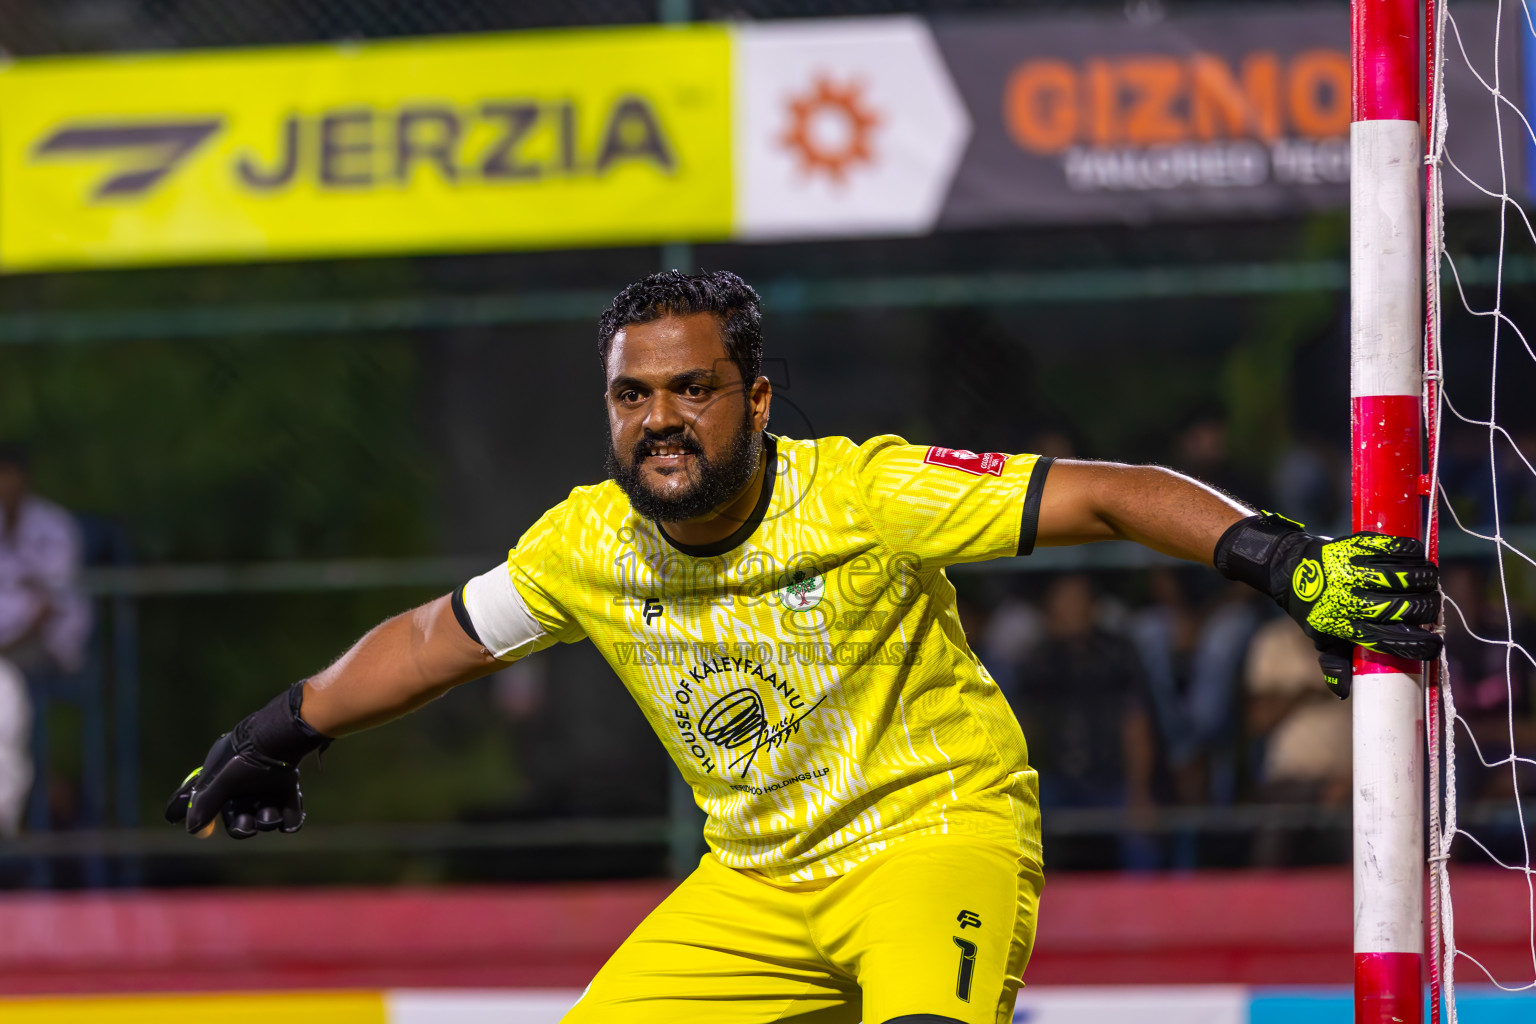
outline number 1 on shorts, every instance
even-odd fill
[[[956,994],[960,1000],[969,1002],[971,993],[977,948],[975,943],[957,936],[952,939],[961,951],[961,958],[958,971]]]

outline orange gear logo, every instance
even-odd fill
[[[844,184],[849,169],[859,164],[873,164],[872,135],[881,122],[880,116],[866,106],[860,83],[852,82],[840,87],[824,75],[819,75],[810,93],[789,98],[791,126],[779,141],[799,156],[801,173],[807,176],[824,173],[837,184]]]

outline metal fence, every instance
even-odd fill
[[[0,844],[0,884],[129,884],[142,880],[218,880],[205,865],[238,860],[284,862],[341,853],[422,864],[462,857],[647,850],[652,863],[683,871],[700,850],[699,821],[688,792],[674,776],[665,815],[522,821],[313,824],[297,837],[198,842],[156,822],[140,825],[141,790],[157,787],[140,776],[141,744],[154,741],[159,723],[140,721],[141,614],[154,600],[231,600],[377,592],[394,597],[455,585],[500,556],[447,554],[407,558],[347,558],[129,564],[124,556],[91,567],[84,584],[98,599],[100,626],[91,670],[49,688],[47,698],[84,712],[83,814],[73,830],[50,832],[46,790],[34,800],[34,832]],[[1201,228],[1173,228],[1160,249],[1117,227],[1080,232],[1072,258],[1061,260],[1061,231],[998,262],[988,257],[1024,236],[864,244],[838,250],[851,266],[824,273],[828,258],[791,247],[768,258],[741,248],[717,247],[709,258],[738,257],[761,266],[761,290],[772,316],[801,325],[809,317],[850,318],[970,310],[1077,315],[1115,305],[1145,310],[1147,303],[1245,301],[1323,294],[1335,300],[1348,288],[1348,264],[1273,242],[1279,230],[1238,246],[1215,243]],[[411,287],[366,289],[339,297],[260,283],[258,272],[229,268],[220,280],[225,298],[143,299],[134,287],[157,272],[126,272],[121,297],[80,307],[59,277],[0,296],[0,346],[72,346],[77,358],[89,358],[107,344],[341,338],[363,345],[385,333],[458,341],[483,329],[587,323],[609,298],[583,264],[601,254],[442,258],[412,263]],[[915,13],[935,15],[1008,9],[1079,10],[1083,4],[1056,0],[458,0],[430,3],[407,0],[246,0],[22,0],[0,6],[0,48],[16,56],[303,43],[582,25]],[[1045,817],[1046,843],[1113,842],[1128,831],[1240,844],[1265,829],[1343,839],[1348,835],[1348,809],[1275,805],[1163,808],[1133,824],[1118,809],[1058,810]],[[1103,544],[956,569],[957,575],[1144,570],[1170,561],[1134,544]],[[1091,6],[1151,18],[1163,8],[1156,0],[1097,0]],[[1536,260],[1509,258],[1503,265],[1504,281],[1536,281]],[[696,253],[676,247],[628,261],[690,266]],[[1468,286],[1498,279],[1491,262],[1457,261]],[[159,274],[157,288],[179,298],[173,275]],[[277,868],[250,878],[294,877]],[[1536,535],[1513,540],[1536,551]]]

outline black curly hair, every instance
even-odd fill
[[[709,271],[692,274],[669,270],[653,274],[624,288],[600,317],[598,323],[598,353],[605,366],[614,335],[629,325],[649,323],[664,317],[706,313],[714,314],[720,321],[722,338],[729,356],[740,370],[744,383],[749,386],[761,375],[762,339],[760,299],[755,290],[736,274],[728,271]]]

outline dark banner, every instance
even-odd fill
[[[975,127],[939,217],[939,228],[979,227],[1007,223],[1071,222],[1275,214],[1347,205],[1351,76],[1348,11],[1340,7],[1238,12],[1137,22],[1126,18],[1030,19],[1015,17],[934,21],[935,38]],[[1493,102],[1456,52],[1449,68],[1454,152],[1460,167],[1479,182],[1502,180],[1496,135],[1485,115]],[[1461,35],[1491,55],[1495,36],[1491,7],[1457,7]],[[1450,202],[1486,198],[1459,174],[1448,170],[1447,193]],[[1504,153],[1512,189],[1523,183],[1526,147],[1515,143]],[[1514,82],[1518,45],[1507,45],[1503,73]]]

